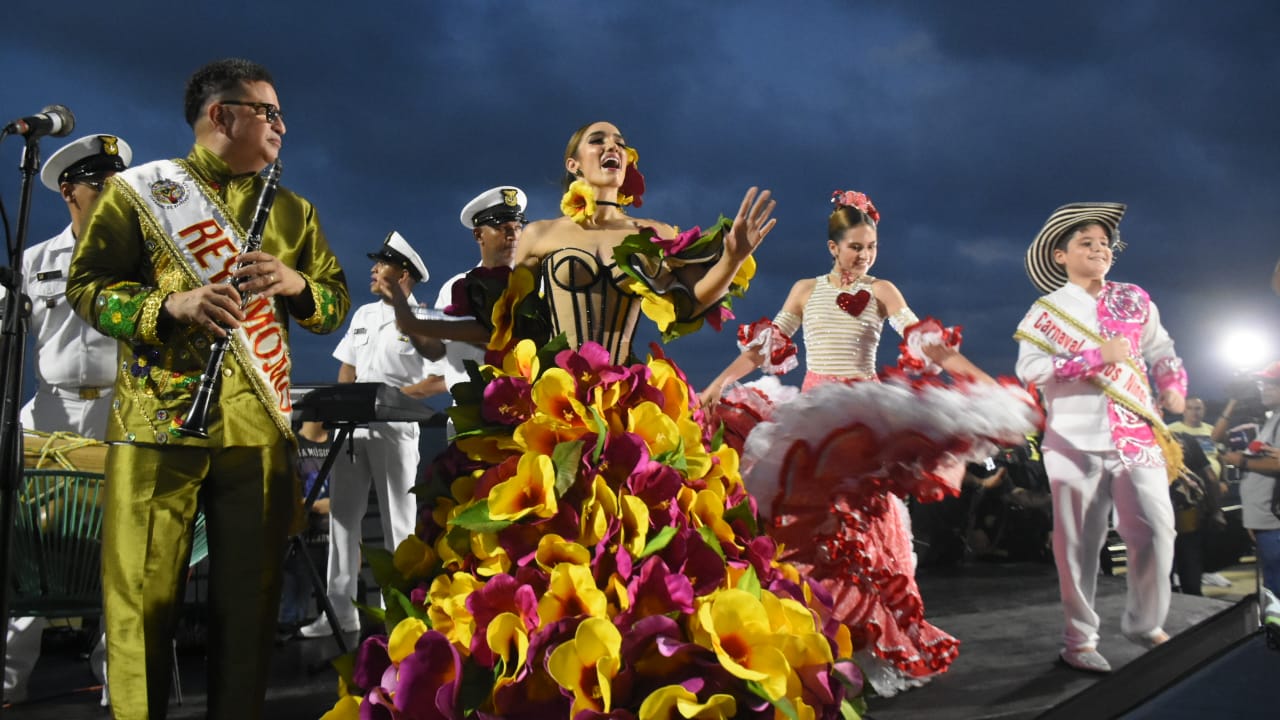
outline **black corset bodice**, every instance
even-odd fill
[[[621,289],[627,277],[613,262],[606,263],[592,253],[576,248],[562,248],[544,257],[542,263],[545,299],[549,309],[554,334],[565,333],[571,348],[578,348],[587,341],[597,342],[608,351],[613,362],[623,364],[631,361],[631,345],[640,311],[640,297]]]

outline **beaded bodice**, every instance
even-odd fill
[[[831,283],[828,274],[817,278],[812,292],[804,308],[803,329],[807,368],[810,372],[842,377],[866,379],[875,377],[876,354],[884,320],[872,290],[874,278],[862,277],[847,290],[839,290]]]
[[[594,341],[607,349],[613,362],[623,364],[631,361],[631,345],[640,311],[640,298],[622,289],[621,284],[626,277],[613,262],[605,263],[593,253],[577,248],[562,248],[547,255],[541,260],[545,298],[549,308],[554,334],[565,333],[571,348],[578,348],[587,341]]]

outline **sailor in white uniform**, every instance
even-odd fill
[[[358,615],[352,601],[356,598],[361,564],[361,524],[367,508],[370,484],[374,486],[378,498],[384,546],[391,551],[415,530],[418,503],[410,491],[415,482],[419,463],[419,425],[412,422],[375,422],[354,431],[352,438],[353,457],[340,457],[333,466],[330,487],[330,536],[326,591],[344,633],[359,629]],[[332,355],[341,362],[338,382],[376,382],[395,386],[410,397],[421,400],[444,391],[444,381],[436,365],[418,353],[408,338],[396,328],[393,308],[381,299],[358,308],[352,315],[349,328]],[[380,276],[397,283],[408,297],[411,307],[419,307],[411,288],[429,277],[428,269],[419,255],[397,231],[389,234],[378,252],[368,254],[375,262],[371,270],[371,288],[375,293]],[[298,630],[303,637],[325,637],[333,632],[324,615]]]
[[[61,195],[70,215],[70,224],[58,235],[26,250],[23,259],[23,292],[32,302],[29,332],[34,341],[36,393],[19,411],[23,428],[48,432],[72,432],[87,438],[103,440],[111,408],[112,390],[116,378],[117,341],[97,332],[74,312],[65,297],[66,280],[75,243],[107,178],[126,168],[133,158],[130,146],[118,137],[104,134],[81,137],[53,153],[40,171],[42,184]],[[4,679],[5,699],[17,703],[26,698],[28,678],[40,654],[41,637],[46,624],[43,618],[21,617],[9,620]],[[105,647],[101,642],[92,654],[91,663],[100,681],[105,677]]]

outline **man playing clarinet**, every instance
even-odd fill
[[[315,333],[330,333],[342,324],[350,303],[343,273],[321,230],[315,208],[302,197],[280,188],[269,207],[259,250],[245,251],[258,201],[270,198],[261,170],[278,161],[285,125],[272,78],[263,66],[230,58],[208,64],[191,75],[185,93],[185,114],[196,142],[187,158],[147,163],[109,180],[72,259],[66,294],[78,314],[119,343],[119,362],[107,439],[115,442],[108,451],[103,532],[103,591],[113,709],[117,719],[163,718],[168,704],[171,644],[183,592],[197,503],[202,503],[207,520],[210,566],[208,666],[208,718],[261,718],[287,531],[295,509],[294,439],[290,426],[288,319]],[[180,433],[216,338],[231,335],[206,420],[207,440]]]

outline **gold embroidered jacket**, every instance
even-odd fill
[[[72,259],[65,294],[77,313],[100,331],[120,341],[116,388],[107,440],[146,443],[226,446],[262,446],[281,441],[281,433],[233,353],[226,353],[221,388],[209,416],[209,441],[184,437],[176,429],[187,412],[207,362],[213,337],[197,327],[159,321],[162,302],[167,295],[193,288],[153,230],[145,225],[118,178],[110,179],[85,228]],[[320,227],[315,208],[303,198],[280,187],[263,233],[262,249],[305,276],[315,309],[311,316],[294,318],[304,329],[324,335],[340,327],[351,305],[344,275]],[[256,174],[233,176],[223,159],[197,144],[186,159],[196,176],[216,192],[243,228],[249,226],[264,180]],[[286,298],[275,297],[275,313],[282,326],[288,328],[289,303]]]

